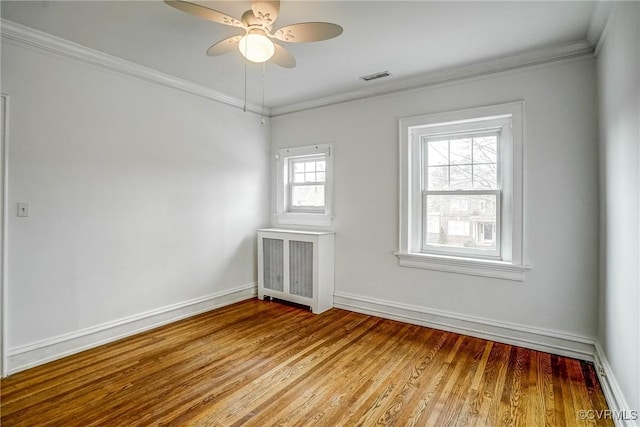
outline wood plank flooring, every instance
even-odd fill
[[[526,426],[612,426],[610,419],[582,420],[579,411],[608,409],[591,363],[465,336],[336,309],[316,316],[298,307],[252,299],[197,316],[13,375],[1,381],[1,426],[261,426]]]

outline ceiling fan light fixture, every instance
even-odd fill
[[[268,61],[275,53],[275,47],[272,41],[267,37],[265,35],[253,33],[249,33],[242,37],[239,42],[239,49],[242,55],[248,60],[252,62],[261,63]]]
[[[284,68],[293,68],[296,64],[295,58],[282,45],[273,43],[271,39],[292,43],[299,43],[314,42],[331,39],[342,34],[343,29],[340,25],[324,22],[305,22],[288,25],[272,30],[274,23],[278,17],[280,8],[280,0],[251,0],[251,10],[245,11],[240,20],[211,8],[198,4],[192,0],[164,0],[169,6],[203,19],[220,24],[246,30],[246,35],[229,37],[214,44],[207,51],[207,56],[218,56],[233,51],[237,48],[248,61],[262,63],[269,61]]]

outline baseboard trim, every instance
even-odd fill
[[[640,427],[640,419],[632,420],[631,410],[640,411],[640,408],[632,408],[627,401],[622,392],[602,347],[599,342],[595,342],[595,359],[596,371],[606,400],[610,410],[612,411],[613,419],[616,427]],[[626,419],[616,419],[618,418],[628,418]],[[639,418],[637,414],[635,418]]]
[[[632,408],[625,398],[602,347],[596,339],[558,331],[505,322],[416,306],[391,302],[337,291],[334,295],[334,307],[361,313],[471,336],[563,356],[594,362],[597,375],[610,411],[609,415],[617,427],[640,427],[640,420],[637,412],[640,408]]]
[[[336,292],[334,296],[334,306],[338,308],[419,325],[517,346],[583,360],[594,361],[595,345],[595,340],[591,338],[557,331],[498,321],[416,306],[385,301],[341,292]]]
[[[8,349],[7,356],[7,371],[9,375],[73,354],[129,336],[192,316],[257,296],[257,283],[250,283],[245,285],[176,304],[149,311],[70,333],[61,335],[24,346]]]

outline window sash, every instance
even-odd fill
[[[502,236],[502,212],[501,205],[502,193],[501,189],[502,183],[502,128],[493,126],[484,128],[468,129],[468,123],[466,129],[424,134],[420,135],[420,168],[422,192],[421,209],[420,253],[453,256],[466,256],[476,258],[495,260],[502,260],[501,240]],[[472,195],[494,195],[496,200],[495,235],[496,246],[494,250],[486,250],[467,247],[447,246],[428,243],[427,217],[428,213],[427,208],[428,196],[455,195],[459,196]],[[470,164],[473,172],[473,166],[485,163],[474,163],[473,137],[496,136],[496,187],[491,189],[443,190],[429,190],[428,173],[429,168],[428,145],[430,141],[449,140],[446,166],[449,168],[460,165],[451,163],[450,144],[451,139],[468,138],[472,139]],[[475,234],[470,223],[470,234]],[[449,174],[447,174],[448,180],[450,180]]]
[[[501,260],[502,216],[501,202],[502,194],[501,190],[474,190],[430,191],[424,190],[422,193],[421,252],[429,254],[446,255],[470,256],[474,258],[479,258],[497,260]],[[428,243],[428,196],[446,196],[448,195],[453,196],[467,196],[490,195],[494,196],[496,201],[495,238],[496,245],[494,250],[486,250],[463,247],[458,247],[439,245]],[[472,223],[470,225],[470,233],[474,232]],[[444,226],[441,222],[440,227]]]
[[[475,166],[489,165],[495,163],[479,162],[475,162],[474,158],[473,141],[471,147],[471,158],[470,163],[456,164],[451,164],[450,143],[451,139],[469,138],[472,139],[477,137],[496,136],[496,185],[495,189],[501,189],[502,160],[501,151],[502,146],[501,139],[501,129],[492,128],[488,129],[483,129],[453,132],[444,132],[437,134],[421,135],[421,155],[422,159],[421,168],[421,178],[423,189],[429,189],[428,176],[429,165],[428,152],[428,143],[445,139],[449,141],[448,148],[448,163],[441,165],[430,167],[447,167],[447,177],[449,184],[451,179],[450,172],[452,167],[471,166],[472,174],[472,183],[475,176],[473,172]],[[479,191],[474,189],[473,191]]]
[[[326,202],[326,187],[324,182],[310,182],[306,183],[289,183],[289,199],[288,212],[324,212],[325,208],[325,204],[319,205],[310,205],[294,206],[292,202],[293,194],[296,187],[304,187],[315,186],[322,187],[322,192],[325,193],[323,198]]]
[[[295,166],[299,164],[315,163],[320,162],[326,162],[325,157],[323,156],[315,156],[311,157],[297,157],[289,159],[289,183],[299,184],[324,183],[326,178],[320,180],[316,178],[319,173],[326,174],[326,165],[324,170],[320,171],[315,169],[312,173],[307,171],[305,166],[305,171],[301,172],[296,172]],[[314,175],[316,179],[308,181],[305,180],[301,181],[296,181],[296,175],[300,175],[301,174],[306,178],[306,175],[310,174]]]
[[[299,183],[294,182],[294,164],[299,163],[326,161],[326,154],[318,155],[317,154],[287,157],[287,181],[286,185],[287,189],[287,193],[286,212],[303,213],[324,213],[326,209],[326,179],[322,181],[299,182]],[[319,206],[310,205],[298,206],[293,206],[292,201],[294,187],[303,187],[306,186],[322,186],[324,194],[324,204]],[[326,173],[326,165],[325,167],[325,175]]]

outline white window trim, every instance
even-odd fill
[[[275,154],[275,185],[276,203],[275,212],[273,216],[273,221],[275,225],[291,225],[328,227],[332,226],[333,220],[333,145],[328,143],[307,146],[278,149]],[[326,154],[325,175],[325,206],[323,210],[319,212],[309,212],[287,211],[287,184],[285,177],[289,157],[313,156],[318,154]]]
[[[399,213],[399,249],[396,253],[402,266],[519,281],[523,281],[525,272],[532,268],[524,263],[523,244],[523,167],[524,101],[514,102],[455,111],[423,115],[399,119],[399,137],[400,153],[399,160],[400,182]],[[507,116],[511,117],[511,144],[502,144],[501,148],[503,181],[503,191],[511,191],[510,204],[503,202],[503,221],[509,221],[511,226],[505,226],[501,234],[502,249],[504,256],[502,260],[473,258],[456,255],[427,254],[420,251],[421,240],[420,236],[422,224],[421,212],[422,200],[420,174],[413,171],[421,171],[420,138],[411,139],[411,131],[416,128],[443,125],[451,126],[459,122],[468,122],[475,119],[502,118]]]

